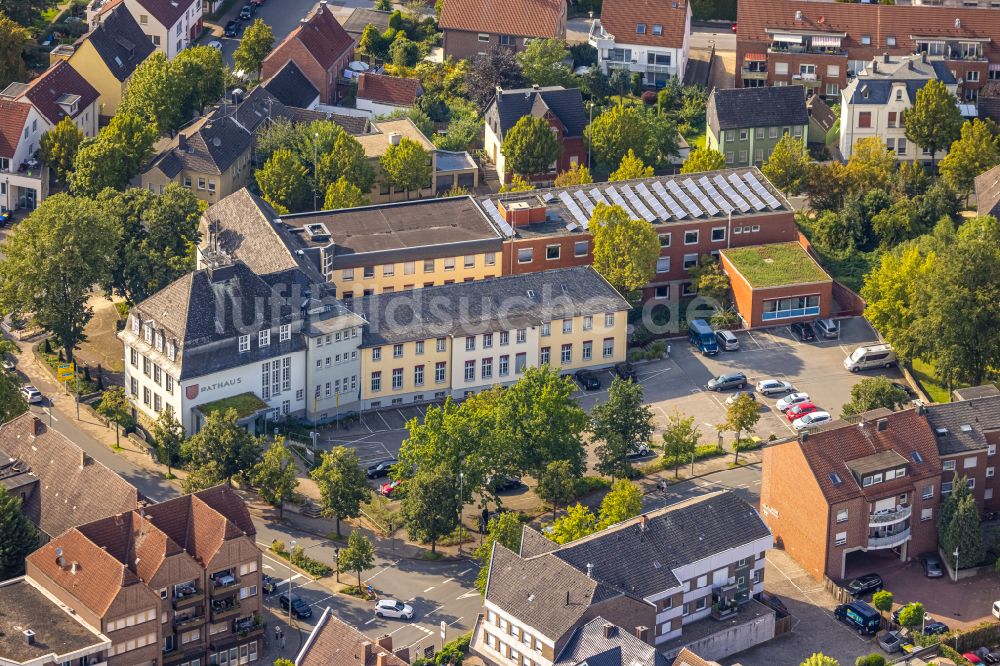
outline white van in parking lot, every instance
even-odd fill
[[[844,367],[853,372],[858,372],[862,370],[878,367],[883,367],[887,368],[897,362],[896,355],[889,344],[879,344],[881,345],[862,346],[855,349],[844,361]]]

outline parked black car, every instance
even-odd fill
[[[860,598],[879,591],[884,588],[884,582],[880,575],[876,573],[870,573],[858,577],[847,583],[846,588],[855,598]]]
[[[394,458],[390,458],[378,462],[368,467],[366,471],[366,478],[373,479],[387,476],[391,470],[392,467],[397,464],[398,460]]]
[[[756,596],[759,601],[776,611],[779,617],[784,617],[789,615],[788,609],[780,598],[767,592],[763,591]]]
[[[638,381],[638,375],[633,365],[628,362],[622,362],[615,365],[614,368],[615,372],[620,379],[627,380]]]
[[[232,19],[228,21],[224,29],[224,36],[229,38],[233,38],[237,37],[239,33],[240,23],[237,19]]]
[[[574,374],[576,381],[580,384],[583,389],[588,391],[601,389],[601,383],[596,374],[589,370],[581,369]]]
[[[502,476],[491,477],[487,479],[486,485],[493,493],[500,493],[521,488],[525,485],[520,478],[512,476],[500,475]]]
[[[741,372],[737,372],[718,376],[708,381],[706,388],[712,391],[721,391],[731,389],[741,389],[746,385],[747,381],[745,374]]]
[[[915,390],[909,385],[901,382],[892,382],[893,387],[901,390],[906,393],[908,397],[912,398],[916,398],[917,394]]]
[[[920,563],[924,571],[926,577],[931,578],[943,577],[943,565],[941,559],[936,553],[928,553],[920,556]]]
[[[925,623],[923,631],[924,635],[941,635],[949,632],[950,628],[942,622],[938,621],[933,621]]]
[[[292,594],[290,598],[288,592],[279,595],[279,603],[282,609],[287,611],[290,604],[292,614],[299,619],[306,619],[312,617],[312,610],[301,598],[296,595]]]
[[[807,322],[796,322],[790,325],[791,331],[797,336],[800,341],[807,342],[814,341],[816,338],[815,332],[812,326]]]
[[[248,20],[253,17],[256,12],[256,8],[251,4],[247,4],[242,7],[238,17],[242,20]]]

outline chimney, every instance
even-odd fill
[[[878,61],[877,59],[873,59],[871,63],[871,67],[872,71],[873,74],[878,72]]]
[[[567,588],[566,594],[566,598],[565,605],[568,606],[570,605],[570,592]]]
[[[922,417],[926,415],[926,410],[924,405],[922,404],[921,404],[917,406],[916,413],[917,415]]]
[[[367,664],[371,657],[372,653],[373,643],[370,641],[364,641],[361,645],[361,652],[358,656],[359,661],[363,664]]]
[[[640,640],[644,642],[649,643],[649,631],[648,627],[644,626],[637,626],[635,630],[635,634]]]
[[[640,516],[640,529],[644,531],[648,528],[648,517],[645,513]]]
[[[532,89],[535,90],[539,90],[540,88],[541,87],[537,84],[532,84]]]
[[[605,623],[602,628],[604,638],[609,639],[614,638],[617,634],[618,627],[611,623]]]
[[[39,436],[43,433],[44,425],[41,420],[36,417],[33,417],[32,422],[32,429],[31,434],[32,438]]]
[[[399,145],[402,138],[400,132],[390,132],[389,137],[388,135],[390,145],[395,146]]]
[[[594,567],[592,563],[588,563],[586,566],[588,579],[589,578],[593,579],[593,569]]]
[[[71,574],[75,575],[78,573],[79,569],[79,563],[75,560],[71,562],[70,569]]]
[[[86,452],[81,449],[80,452],[80,465],[81,469],[87,466],[91,462],[91,458],[87,454]]]
[[[410,657],[409,648],[405,647],[395,651],[393,654],[406,663],[410,663]]]
[[[807,431],[803,431],[800,436],[800,443],[804,443],[808,441],[809,437],[809,432]]]
[[[393,641],[392,636],[387,634],[383,636],[377,640],[377,644],[381,647],[390,652],[392,652],[393,648]]]
[[[27,629],[23,631],[23,635],[25,639],[27,645],[31,646],[35,644],[35,633],[32,629]]]
[[[889,423],[887,418],[879,418],[876,422],[877,431],[882,432],[886,431],[888,429]]]
[[[802,21],[803,19],[802,11],[798,9],[795,13],[795,20],[798,21]]]
[[[388,657],[388,653],[381,651],[376,655],[376,666],[387,666]]]
[[[954,23],[954,27],[957,28],[961,28],[961,20],[960,18],[956,18]]]
[[[886,52],[884,53],[883,54],[883,62],[889,65],[890,61],[890,55]]]

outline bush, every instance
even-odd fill
[[[270,548],[272,552],[315,577],[322,577],[331,575],[333,570],[330,566],[309,557],[304,554],[304,549],[300,546],[296,546],[290,554],[287,550],[285,543],[280,540],[273,540]]]
[[[577,479],[574,482],[574,495],[573,499],[579,498],[601,489],[606,489],[610,488],[610,482],[605,478],[591,475],[587,475]]]
[[[661,456],[660,458],[646,465],[640,467],[641,471],[646,474],[650,474],[661,471],[673,470],[678,461],[672,456]],[[695,461],[721,456],[727,453],[715,444],[697,445],[694,455]],[[679,461],[682,468],[686,465],[690,464],[691,460],[690,456],[685,456]]]
[[[641,94],[641,101],[647,106],[651,106],[657,103],[657,93],[651,90],[647,90]]]
[[[762,446],[763,442],[760,438],[753,437],[755,438],[743,438],[734,444],[734,449],[737,451],[746,451],[757,450]]]
[[[855,662],[855,666],[886,666],[886,659],[881,655],[877,653],[872,653],[866,656],[858,657]]]

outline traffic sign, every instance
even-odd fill
[[[75,368],[73,363],[62,363],[57,365],[57,376],[60,381],[71,379],[73,379],[75,375]]]
[[[446,638],[447,624],[443,619],[440,623],[440,634],[443,641]]]

